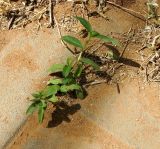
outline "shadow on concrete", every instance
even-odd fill
[[[121,57],[122,58],[119,58],[118,62],[121,63],[125,64],[123,65],[128,65],[128,66],[140,68],[141,65],[138,63],[128,58]],[[117,48],[111,45],[103,44],[112,51],[114,55],[117,55],[115,56],[120,57],[120,52],[119,52]]]
[[[64,121],[69,123],[71,121],[69,117],[69,116],[75,114],[78,110],[82,109],[81,108],[80,104],[75,104],[70,106],[65,102],[63,101],[61,102],[56,105],[56,109],[55,110],[52,114],[52,121],[51,119],[48,123],[48,128],[50,128],[55,127],[59,125]]]

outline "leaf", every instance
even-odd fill
[[[58,91],[60,87],[57,85],[50,85],[52,86],[48,86],[44,89],[43,94],[43,95],[45,98],[51,96],[51,95],[55,95]]]
[[[67,85],[66,84],[74,83],[76,81],[72,78],[64,78],[63,80],[63,84]]]
[[[82,99],[86,98],[85,97],[83,90],[76,90],[76,94],[77,98]]]
[[[35,98],[41,98],[43,96],[41,91],[39,92],[32,93],[32,96]]]
[[[63,80],[61,79],[50,79],[48,82],[48,84],[59,85],[57,84],[62,84],[63,82]]]
[[[68,59],[67,57],[67,65],[72,66],[73,62],[73,58],[69,57]]]
[[[105,58],[113,59],[114,60],[118,60],[119,58],[118,54],[117,56],[113,51],[108,51],[107,53],[107,57]]]
[[[44,111],[45,111],[44,107],[40,104],[39,103],[38,112],[38,117],[39,123],[42,123],[44,118]]]
[[[91,37],[95,37],[101,34],[95,31],[92,31],[91,33]]]
[[[63,71],[64,64],[53,64],[48,70],[48,72],[52,73],[61,72]]]
[[[84,18],[80,17],[74,17],[78,20],[79,20],[81,24],[85,27],[88,32],[91,32],[92,30],[91,24],[86,20]]]
[[[83,63],[90,65],[96,70],[99,70],[100,68],[95,62],[88,58],[82,57],[81,60]]]
[[[82,49],[83,49],[83,46],[81,42],[79,42],[81,41],[76,38],[68,35],[65,36],[64,37],[63,35],[62,40],[76,47],[78,47]]]
[[[54,94],[52,97],[47,100],[53,103],[57,102],[58,100],[58,99]]]
[[[35,102],[31,104],[28,108],[26,112],[26,114],[30,114],[29,115],[33,114],[33,113],[37,108],[37,106],[39,102]]]
[[[67,77],[71,71],[72,67],[69,65],[65,65],[63,69],[63,72],[62,73],[64,77]]]
[[[119,46],[119,42],[117,40],[107,36],[99,34],[99,33],[94,31],[95,32],[93,37],[92,35],[92,37],[98,38],[104,41],[104,42],[111,43],[113,44],[111,45],[118,46]],[[96,33],[97,33],[97,34],[96,35]]]
[[[41,104],[44,109],[45,107],[46,109],[47,105],[45,100],[41,100],[41,103],[43,104]]]
[[[65,93],[69,91],[78,90],[82,89],[81,88],[81,86],[77,84],[73,84],[71,85],[62,85],[60,89],[60,91]]]
[[[83,66],[81,64],[77,66],[79,67],[76,69],[74,76],[75,74],[75,77],[80,77],[83,70]]]

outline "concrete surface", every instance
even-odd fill
[[[29,102],[27,99],[33,91],[40,89],[41,85],[43,85],[43,80],[47,75],[46,69],[53,63],[57,62],[64,61],[69,52],[63,48],[57,35],[58,35],[55,30],[53,35],[52,31],[40,31],[37,35],[31,31],[25,31],[10,31],[6,32],[0,31],[0,41],[7,42],[2,44],[1,43],[0,56],[0,148],[2,148],[5,143],[10,139],[26,118],[25,112]]]
[[[70,106],[68,110],[58,112],[47,112],[44,123],[41,125],[37,125],[37,115],[31,117],[7,149],[159,149],[160,143],[160,100],[159,98],[160,92],[158,84],[146,85],[140,80],[135,79],[131,79],[126,81],[120,85],[120,94],[117,93],[116,86],[112,85],[104,85],[106,84],[99,85],[89,88],[89,96],[84,100],[80,102],[81,108],[76,113]],[[59,119],[63,120],[59,123],[56,123]],[[69,120],[65,120],[68,118]]]
[[[160,89],[158,84],[145,85],[143,81],[139,80],[131,80],[120,85],[121,94],[116,93],[116,88],[112,87],[102,86],[91,89],[92,96],[87,100],[85,102],[86,106],[84,106],[82,113],[91,120],[99,126],[108,131],[116,137],[123,142],[136,149],[158,149],[160,145]],[[96,88],[97,88],[97,92],[94,92]]]
[[[89,149],[158,149],[160,145],[160,109],[159,88],[156,84],[145,86],[143,82],[138,80],[130,80],[120,85],[121,94],[118,94],[115,86],[101,85],[89,89],[89,96],[78,105],[73,106],[56,113],[51,114],[51,112],[46,113],[44,122],[41,126],[37,122],[37,114],[31,117],[12,141],[7,148],[10,149]],[[0,50],[0,93],[1,97],[0,104],[0,148],[13,136],[15,132],[26,119],[25,111],[28,104],[27,98],[34,91],[42,87],[47,75],[45,71],[51,63],[59,62],[61,60],[63,61],[69,53],[62,48],[56,33],[54,38],[50,32],[41,31],[36,35],[32,33],[24,32],[17,34],[9,33],[12,37],[9,43]],[[111,21],[105,21],[102,18],[98,19],[93,18],[93,27],[102,33],[119,32],[117,33],[127,32],[132,25],[143,24],[140,20],[133,17],[125,13],[121,13],[121,10],[114,8],[107,12],[107,17],[108,15]],[[71,9],[61,5],[61,10],[66,13],[66,9]],[[138,0],[137,6],[139,6],[140,0]],[[134,47],[132,52],[136,53]],[[57,11],[62,15],[62,11]],[[81,109],[77,108],[81,105]],[[142,11],[144,9],[138,8]]]

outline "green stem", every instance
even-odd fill
[[[82,56],[83,52],[84,51],[81,51],[78,57],[78,62],[79,62]]]
[[[84,45],[84,50],[82,51],[84,51],[88,48],[86,48],[91,39],[90,32],[88,38],[86,41]]]
[[[84,51],[86,51],[87,48],[86,48],[91,39],[90,33],[88,37],[88,38],[85,43],[84,46],[84,48],[80,53],[77,60],[79,62],[81,58]]]

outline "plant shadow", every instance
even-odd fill
[[[71,121],[69,117],[69,116],[75,114],[78,110],[82,109],[81,108],[80,104],[75,104],[70,106],[65,102],[63,101],[59,103],[56,105],[56,108],[52,114],[52,119],[48,122],[48,126],[46,127],[51,128],[56,127],[62,123],[64,121],[69,123]]]
[[[128,66],[140,68],[141,65],[138,63],[128,58],[121,57],[120,56],[120,53],[117,48],[111,45],[109,45],[105,44],[105,46],[111,50],[114,54],[115,55],[118,57],[119,57],[121,58],[119,58],[118,62],[121,63],[125,64],[123,65],[128,65]]]

